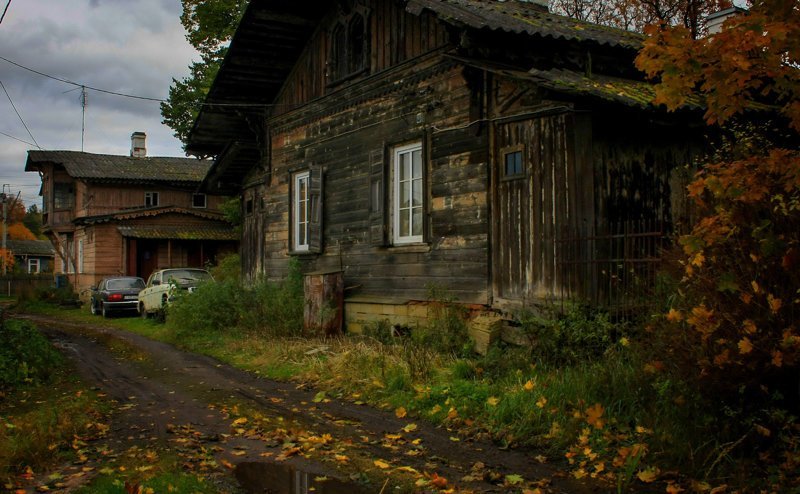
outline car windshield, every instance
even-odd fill
[[[163,279],[168,280],[174,280],[181,284],[196,283],[202,281],[210,280],[211,276],[207,271],[198,269],[174,269],[172,270],[167,270],[163,272]]]
[[[107,280],[106,287],[109,290],[143,289],[145,286],[144,281],[139,278],[124,278],[120,279]]]

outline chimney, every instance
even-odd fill
[[[130,156],[138,158],[142,158],[147,156],[146,149],[146,134],[143,132],[134,132],[131,136],[131,147]]]
[[[730,18],[741,13],[746,12],[746,10],[742,8],[734,6],[711,14],[706,17],[706,29],[709,36],[716,34],[722,31],[723,23]]]

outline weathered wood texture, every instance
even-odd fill
[[[169,187],[165,185],[157,186],[104,185],[96,184],[87,184],[81,181],[77,181],[76,208],[75,213],[77,217],[101,215],[114,213],[127,208],[145,207],[145,192],[157,192],[159,196],[158,206],[174,206],[193,210],[193,190]],[[206,199],[206,207],[196,209],[217,211],[224,199],[219,196],[209,195]]]
[[[444,28],[429,12],[418,17],[407,13],[393,0],[371,0],[365,2],[368,14],[367,24],[368,40],[367,46],[368,58],[367,69],[357,77],[363,78],[378,73],[447,44],[447,33]],[[307,102],[324,96],[335,89],[329,68],[331,45],[331,32],[339,12],[334,8],[306,47],[275,102],[274,113],[279,114],[285,113]]]
[[[488,205],[485,198],[488,185],[488,153],[486,132],[476,135],[468,125],[473,101],[461,68],[432,55],[387,72],[381,90],[361,105],[349,106],[345,97],[364,97],[362,91],[345,92],[306,106],[304,110],[271,119],[271,174],[255,174],[245,196],[253,199],[253,213],[245,216],[242,251],[245,271],[252,278],[263,272],[270,277],[284,276],[289,258],[290,218],[289,198],[291,173],[316,165],[325,169],[323,222],[324,240],[321,256],[298,255],[306,270],[343,269],[348,287],[358,287],[357,293],[396,299],[425,300],[428,284],[442,285],[464,302],[488,303]],[[392,148],[413,142],[421,142],[425,158],[426,212],[422,245],[392,246],[387,240],[374,242],[370,234],[374,213],[369,206],[377,156],[384,210],[380,220],[389,229],[391,213],[390,189]],[[340,104],[342,109],[331,115],[330,106]],[[401,79],[405,84],[390,84]]]
[[[561,279],[556,260],[563,254],[558,249],[558,240],[562,235],[583,236],[592,234],[594,219],[594,188],[591,164],[582,149],[592,143],[586,116],[576,116],[572,112],[534,118],[497,126],[495,233],[493,244],[495,293],[498,298],[505,299],[534,301],[558,292],[568,280]],[[508,173],[505,167],[505,157],[514,153],[521,153],[522,173]],[[590,256],[591,252],[571,252],[572,256]]]

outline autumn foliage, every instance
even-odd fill
[[[697,220],[690,233],[680,238],[679,282],[662,322],[650,328],[664,345],[658,371],[675,373],[706,397],[733,445],[771,442],[777,448],[795,448],[797,435],[778,434],[778,430],[796,430],[790,412],[798,402],[798,370],[800,366],[800,331],[797,318],[800,308],[800,78],[800,12],[795,1],[774,0],[754,2],[750,10],[727,20],[721,32],[695,41],[684,27],[649,26],[648,37],[636,65],[657,81],[657,101],[672,109],[679,108],[691,94],[705,99],[705,119],[717,138],[708,158],[687,190],[696,205]],[[769,461],[770,454],[760,449],[759,459]]]

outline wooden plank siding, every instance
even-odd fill
[[[425,300],[428,284],[442,285],[463,302],[488,303],[488,208],[486,192],[488,185],[488,153],[486,132],[476,136],[469,128],[448,130],[430,125],[463,125],[468,123],[471,100],[462,69],[437,57],[423,57],[414,64],[405,64],[386,76],[388,81],[414,75],[410,83],[391,91],[383,90],[364,103],[355,106],[345,105],[340,91],[332,99],[343,108],[330,115],[328,101],[271,119],[271,173],[254,173],[244,197],[265,205],[245,218],[242,249],[245,270],[252,278],[263,272],[273,279],[285,275],[289,258],[291,174],[312,164],[324,168],[323,252],[321,256],[297,255],[307,270],[343,269],[347,286],[357,287],[357,295],[388,299]],[[374,245],[370,239],[370,204],[371,158],[383,155],[384,194],[389,195],[390,159],[393,147],[417,141],[422,143],[425,165],[426,198],[423,244],[406,246]],[[391,208],[387,204],[387,214],[383,221],[388,222]]]

